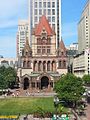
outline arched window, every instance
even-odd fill
[[[26,61],[23,62],[23,66],[25,69],[26,65]]]
[[[31,61],[28,61],[27,63],[27,67],[30,68],[31,66]]]
[[[61,68],[61,61],[58,62],[58,67]]]
[[[52,71],[56,71],[56,62],[54,60],[52,63]]]
[[[48,61],[47,66],[47,71],[50,71],[50,61]]]
[[[43,71],[46,71],[46,61],[44,61],[43,64]]]
[[[38,66],[38,71],[42,71],[42,63],[43,62],[39,61]]]
[[[63,67],[66,68],[66,61],[64,59],[63,63]]]
[[[34,61],[34,69],[33,67],[34,71],[37,71],[37,61]]]
[[[26,54],[27,57],[28,53],[27,50],[25,54]]]
[[[64,52],[62,50],[61,55],[64,55]]]

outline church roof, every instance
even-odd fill
[[[41,35],[41,33],[43,29],[44,27],[47,33],[47,35],[52,35],[56,33],[52,30],[52,29],[48,21],[44,15],[41,17],[39,24],[36,26],[34,33],[35,31],[35,35]]]

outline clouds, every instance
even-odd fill
[[[1,54],[5,57],[15,57],[16,53],[16,35],[18,24],[18,20],[21,19],[26,19],[28,15],[28,11],[27,6],[28,0],[4,0],[0,1],[0,54]]]

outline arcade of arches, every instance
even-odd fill
[[[42,76],[39,81],[28,80],[30,79],[26,77],[25,77],[23,81],[23,89],[26,90],[30,88],[31,89],[42,89],[40,90],[44,89],[48,89],[53,88],[54,83],[52,83],[54,82],[50,80],[49,77],[45,76]]]
[[[56,71],[56,62],[54,61],[42,61],[44,62],[40,61],[34,61],[34,65],[33,70],[36,71]]]
[[[56,71],[56,61],[34,61],[33,64],[33,71]],[[58,68],[63,69],[67,68],[66,67],[66,60],[59,60],[58,63]],[[23,68],[32,68],[31,66],[31,62],[33,61],[25,61],[24,59],[23,64]]]

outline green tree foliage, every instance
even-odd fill
[[[1,67],[0,68],[0,89],[5,89],[12,86],[15,82],[16,80],[16,72],[14,68],[10,67],[6,68],[3,66]]]
[[[58,94],[59,99],[63,100],[67,102],[70,102],[75,103],[77,101],[81,100],[83,94],[85,90],[84,91],[82,79],[73,75],[74,74],[69,74],[68,72],[68,74],[61,77],[59,81],[55,84],[55,89],[54,87],[55,90]]]
[[[90,75],[84,75],[82,79],[83,79],[85,85],[89,85],[88,84],[90,85]]]

